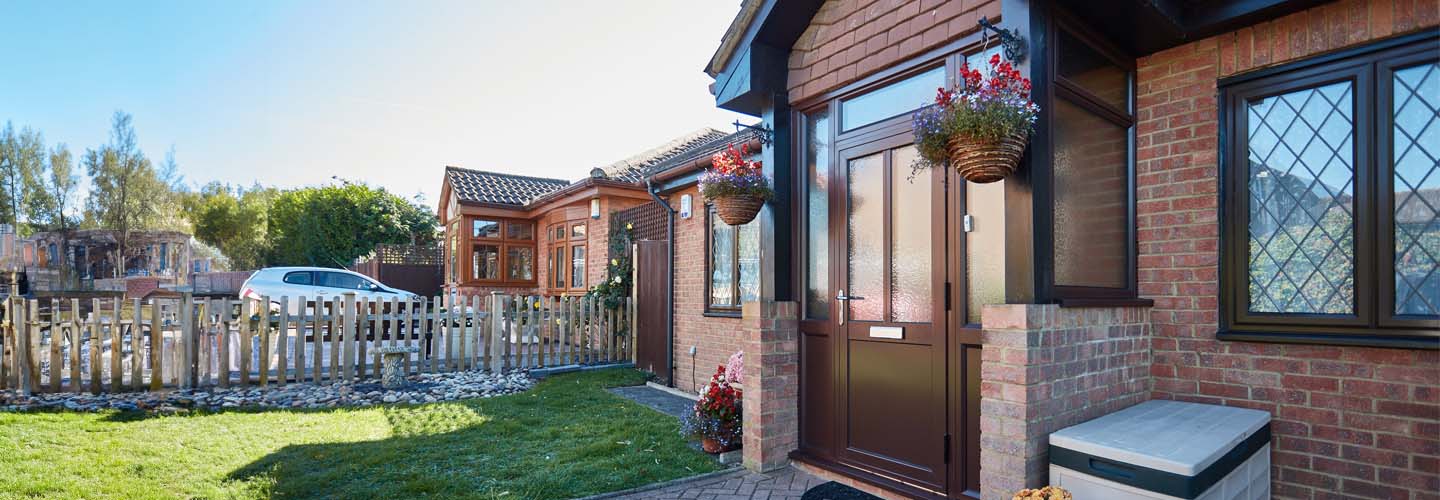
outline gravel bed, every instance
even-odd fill
[[[353,383],[327,384],[302,383],[268,387],[183,389],[158,392],[134,392],[96,395],[87,393],[36,394],[25,398],[10,390],[0,391],[0,411],[21,411],[41,409],[61,409],[83,412],[108,410],[143,411],[162,413],[181,413],[194,409],[216,410],[238,408],[314,408],[363,407],[381,404],[422,403],[497,396],[525,391],[533,386],[534,381],[526,371],[513,371],[500,374],[478,371],[409,375],[410,385],[399,390],[385,390],[376,378]]]

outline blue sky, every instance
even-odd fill
[[[738,7],[739,1],[419,1],[415,2],[263,1],[237,2],[5,2],[0,8],[0,46],[6,47],[0,86],[0,119],[42,130],[48,143],[66,142],[75,154],[104,143],[113,111],[131,112],[143,151],[158,163],[173,145],[185,181],[292,186],[324,184],[336,176],[378,185],[405,196],[423,193],[434,206],[445,165],[572,179],[582,177],[590,168],[623,158],[705,125],[732,131],[731,122],[742,116],[716,109],[703,68]]]

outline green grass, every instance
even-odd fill
[[[720,466],[703,454],[686,446],[675,419],[613,395],[603,388],[642,383],[644,375],[631,369],[565,374],[544,380],[530,392],[494,398],[421,405],[309,411],[227,412],[160,417],[136,413],[0,413],[0,498],[128,499],[174,498],[569,498],[623,489],[717,470]]]

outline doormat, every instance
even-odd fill
[[[810,489],[802,496],[802,500],[882,500],[875,496],[839,483],[832,481],[817,486]]]

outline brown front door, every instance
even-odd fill
[[[916,151],[909,132],[839,151],[837,196],[832,197],[831,234],[841,236],[834,261],[837,335],[837,457],[842,463],[940,492],[947,491],[947,344],[945,302],[946,250],[944,168],[911,173]]]

